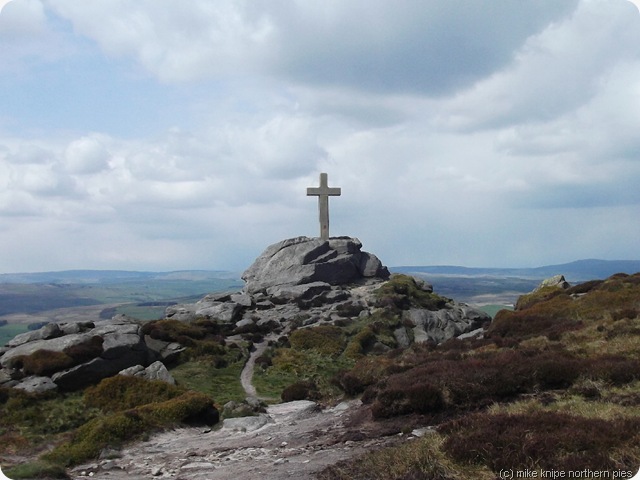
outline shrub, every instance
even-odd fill
[[[123,442],[137,438],[143,433],[149,430],[170,427],[182,422],[189,423],[193,422],[211,424],[218,422],[217,410],[213,407],[212,400],[207,396],[197,392],[189,391],[179,396],[163,402],[150,404],[100,417],[86,423],[75,431],[69,442],[60,445],[49,453],[43,456],[44,460],[59,465],[70,466],[97,457],[102,449],[108,446],[120,446]]]
[[[70,479],[65,470],[62,466],[40,461],[36,461],[27,463],[5,470],[5,473],[12,479],[64,479]]]
[[[375,291],[376,301],[376,306],[395,309],[405,310],[413,306],[433,310],[438,310],[445,307],[451,300],[421,289],[418,285],[413,277],[406,275],[399,274],[394,276]]]
[[[516,311],[502,310],[497,313],[486,332],[486,337],[493,339],[502,338],[512,338],[516,340],[523,340],[544,335],[551,340],[558,340],[563,332],[581,329],[584,325],[582,321],[571,318],[566,310],[565,299],[563,297],[553,300],[543,306],[532,307],[522,311]]]
[[[317,400],[321,397],[317,386],[314,382],[308,381],[299,381],[285,388],[282,393],[281,396],[283,402],[288,402],[300,400]]]
[[[64,353],[72,358],[75,364],[83,363],[100,356],[103,352],[103,345],[104,339],[100,336],[94,336],[79,344],[70,346],[64,349]]]
[[[348,318],[351,317],[356,317],[366,308],[362,305],[349,302],[348,303],[340,304],[336,309],[336,311],[339,316]]]
[[[635,380],[640,379],[640,361],[620,356],[607,355],[590,359],[584,361],[587,365],[586,372],[589,378],[603,380],[613,385],[618,386],[630,383]]]
[[[343,354],[348,358],[357,359],[364,355],[368,348],[370,348],[375,343],[376,339],[375,334],[370,326],[367,326],[351,338]]]
[[[185,390],[161,381],[149,381],[138,377],[118,375],[101,381],[98,385],[88,388],[84,394],[84,399],[87,406],[101,409],[106,412],[115,412],[129,409],[146,404],[167,401],[183,394]]]
[[[385,418],[412,413],[426,414],[438,412],[444,408],[445,404],[443,394],[439,388],[427,382],[421,382],[403,387],[393,387],[383,390],[377,397],[372,406],[372,413],[375,418]]]
[[[289,337],[291,347],[297,350],[314,350],[321,354],[335,357],[341,354],[344,348],[344,337],[341,329],[337,327],[328,325],[323,325],[317,327],[307,328],[295,330]]]
[[[517,301],[515,307],[516,311],[524,310],[533,306],[539,303],[544,302],[558,296],[562,295],[568,298],[568,296],[565,289],[557,286],[546,286],[534,291],[534,292],[520,296]]]
[[[187,346],[192,345],[194,340],[198,340],[203,339],[206,335],[206,330],[202,323],[198,324],[191,324],[169,319],[164,319],[145,323],[142,328],[143,333],[150,336],[155,339],[171,342],[177,342]]]
[[[27,375],[31,375],[46,376],[61,370],[69,368],[75,364],[74,360],[70,356],[63,352],[44,350],[38,350],[30,355],[24,355],[14,358],[12,364],[13,368],[22,368]]]
[[[572,416],[565,414],[539,411],[535,413],[518,415],[498,414],[491,415],[485,413],[470,415],[441,426],[438,431],[449,434],[443,447],[455,460],[470,464],[485,464],[495,472],[504,469],[537,469],[573,470],[592,469],[600,470],[617,468],[636,469],[639,461],[638,451],[622,456],[618,454],[637,443],[640,419],[618,419],[610,421]]]

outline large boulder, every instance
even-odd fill
[[[298,285],[316,282],[322,282],[332,285],[342,285],[368,277],[389,278],[389,272],[374,255],[361,251],[362,244],[358,239],[349,237],[335,237],[325,241],[319,238],[297,237],[279,242],[268,247],[243,274],[242,278],[246,283],[244,291],[250,294],[265,292],[271,287],[283,285]]]

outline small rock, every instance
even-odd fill
[[[153,469],[152,467],[151,474],[153,476],[161,476],[163,473],[163,468],[161,467],[154,467]]]

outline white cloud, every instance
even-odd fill
[[[66,149],[64,155],[64,163],[66,168],[70,173],[77,174],[87,174],[96,173],[107,168],[110,154],[104,143],[106,139],[102,136],[93,134],[71,142]]]
[[[11,136],[0,130],[0,189],[0,247],[8,253],[0,271],[57,268],[244,268],[268,244],[286,237],[317,232],[316,200],[304,195],[323,170],[344,193],[331,201],[331,233],[357,236],[387,263],[460,263],[472,265],[532,265],[572,260],[581,256],[633,256],[636,250],[616,233],[622,221],[630,233],[640,228],[629,224],[638,212],[640,101],[639,13],[625,0],[552,1],[471,3],[467,1],[390,3],[374,1],[283,2],[127,0],[43,0],[46,16],[42,35],[57,35],[70,44],[65,62],[35,57],[11,57],[28,73],[27,104],[14,106],[26,127]],[[87,126],[64,108],[75,102],[100,112],[102,127]],[[90,99],[99,96],[118,108],[97,108]],[[68,76],[53,77],[49,65],[57,72],[73,68]],[[130,78],[145,78],[133,93]],[[97,64],[102,69],[94,76],[83,74]],[[133,125],[149,123],[143,136]],[[59,114],[47,117],[47,107]],[[41,255],[43,248],[57,255]]]
[[[263,15],[253,16],[248,2],[195,0],[186,4],[163,0],[97,0],[90,2],[77,2],[70,0],[47,0],[48,4],[59,14],[70,19],[79,32],[96,41],[109,55],[131,55],[147,69],[165,81],[180,81],[191,80],[214,74],[229,73],[236,69],[244,71],[256,71],[256,65],[261,64],[269,52],[262,49],[272,30],[269,22]]]
[[[492,128],[523,123],[548,121],[579,108],[593,98],[619,63],[640,58],[640,16],[628,2],[614,2],[598,0],[585,0],[569,19],[550,25],[539,34],[530,37],[512,64],[475,85],[472,89],[461,93],[452,102],[443,119],[445,125],[460,129]]]

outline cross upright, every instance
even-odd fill
[[[320,228],[320,238],[324,240],[329,240],[329,205],[328,196],[341,196],[341,188],[332,188],[328,187],[328,177],[327,173],[320,173],[320,187],[311,187],[307,188],[307,196],[318,196]]]

